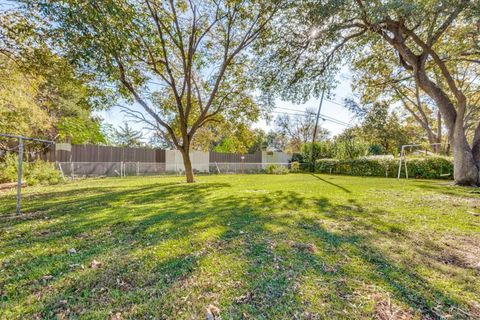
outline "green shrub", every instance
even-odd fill
[[[366,156],[368,152],[369,145],[360,139],[354,137],[350,137],[349,139],[345,138],[339,139],[335,142],[335,158],[346,160],[350,160],[355,159],[359,157]]]
[[[57,184],[62,181],[61,173],[56,169],[54,164],[40,160],[37,160],[33,162],[23,162],[23,175],[22,179],[24,179],[28,185],[45,184]],[[0,183],[11,182],[17,181],[18,173],[17,175],[18,161],[18,157],[14,154],[7,154],[4,158],[2,162],[0,162]]]
[[[7,154],[0,163],[0,183],[13,182],[17,180],[17,175],[18,159],[16,155],[12,153],[7,153]]]
[[[268,174],[285,174],[289,173],[289,169],[283,166],[274,164],[271,164],[266,167],[265,172]]]
[[[335,156],[335,149],[334,144],[330,141],[316,141],[315,143],[307,142],[302,145],[302,154],[301,152],[302,157],[301,161],[310,162],[314,161],[321,158],[329,158]]]
[[[359,176],[372,176],[397,177],[399,161],[395,159],[376,159],[360,158],[352,160],[324,159],[318,160],[315,165],[315,172],[320,173],[326,173]],[[453,167],[453,163],[451,159],[440,157],[430,157],[432,158],[407,159],[407,164],[409,176],[413,178],[434,179],[452,179]],[[403,164],[402,168],[401,177],[406,176]]]
[[[300,172],[300,163],[296,161],[294,161],[290,163],[290,171],[293,172]]]
[[[419,178],[434,179],[453,179],[453,163],[450,159],[442,157],[430,157],[428,158],[422,158],[407,160],[407,164],[409,177]]]
[[[54,164],[50,162],[46,162],[41,160],[37,160],[27,164],[26,167],[25,178],[28,185],[45,184],[57,184],[62,181],[62,177],[60,172],[56,169]]]

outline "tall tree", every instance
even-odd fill
[[[279,6],[277,1],[262,1],[250,0],[218,1],[214,0],[190,1],[173,0],[167,1],[154,0],[136,1],[132,0],[114,1],[41,0],[35,2],[23,1],[27,9],[38,12],[48,21],[62,40],[61,45],[80,66],[88,70],[92,68],[108,82],[115,84],[123,95],[138,104],[142,109],[130,110],[130,115],[165,131],[183,156],[187,182],[193,182],[194,178],[189,152],[195,135],[199,129],[221,116],[227,118],[248,117],[258,109],[252,97],[253,82],[248,81],[249,62],[251,57],[247,49],[268,25]]]
[[[480,62],[479,27],[478,19],[480,10],[479,1],[461,0],[442,1],[438,0],[422,0],[400,1],[331,0],[323,1],[308,0],[295,2],[280,20],[273,44],[282,43],[269,48],[265,60],[270,69],[265,78],[267,84],[280,83],[293,98],[313,93],[317,94],[326,77],[334,72],[343,59],[357,59],[372,53],[371,47],[380,42],[385,43],[387,48],[397,56],[397,68],[401,68],[411,76],[425,94],[434,101],[440,112],[452,145],[454,154],[454,178],[456,183],[462,185],[480,185],[480,121],[476,117],[473,137],[468,141],[465,123],[469,101],[462,83],[462,79],[455,78],[453,69],[461,68],[466,61],[476,64]],[[472,86],[479,83],[472,81]]]
[[[90,85],[88,79],[79,77],[75,74],[73,66],[64,58],[51,50],[46,44],[48,40],[44,32],[43,26],[38,24],[38,20],[29,21],[19,11],[0,11],[0,132],[29,136],[34,136],[54,140],[69,141],[75,143],[83,143],[88,142],[95,143],[104,142],[103,136],[100,129],[100,119],[92,115],[93,111],[102,108],[109,99],[105,93]],[[9,147],[0,142],[0,147]]]
[[[313,109],[306,109],[304,114],[300,114],[290,115],[286,114],[278,116],[275,122],[278,131],[288,139],[287,151],[292,152],[301,152],[303,144],[312,141],[314,133],[316,117],[316,111]],[[328,137],[329,133],[326,129],[319,127],[317,129],[316,141],[321,141]]]
[[[388,43],[380,41],[371,46],[370,54],[356,58],[351,65],[354,71],[353,84],[354,90],[361,94],[362,106],[372,106],[375,101],[383,101],[391,105],[397,104],[403,108],[408,116],[417,123],[424,131],[429,143],[433,144],[432,149],[438,151],[438,144],[446,142],[443,134],[444,128],[441,113],[435,103],[419,86],[412,74],[403,68],[398,68],[398,57],[389,48]],[[479,86],[476,80],[480,74],[480,64],[468,61],[461,61],[451,71],[455,79],[458,79],[459,84],[468,101],[464,123],[468,137],[472,138],[476,122],[479,118],[480,104],[480,95]],[[433,78],[440,78],[439,74],[434,74]],[[456,31],[449,31],[450,35]]]

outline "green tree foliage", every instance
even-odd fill
[[[107,99],[105,94],[94,87],[88,85],[88,79],[78,77],[70,63],[47,47],[47,38],[42,27],[37,20],[29,21],[17,11],[0,13],[0,132],[28,136],[32,136],[61,141],[69,141],[75,143],[99,143],[104,142],[100,129],[100,120],[92,115],[93,111],[105,106]],[[3,142],[4,147],[9,143]]]
[[[219,116],[225,119],[256,119],[260,113],[251,93],[254,86],[248,75],[252,56],[248,51],[249,47],[269,24],[278,7],[277,1],[161,1],[157,0],[137,1],[67,1],[41,0],[35,2],[23,1],[28,10],[38,13],[51,23],[62,48],[86,70],[95,70],[101,79],[116,86],[125,98],[135,102],[142,107],[142,111],[130,110],[129,115],[166,133],[183,156],[188,183],[193,181],[193,173],[189,153],[195,135],[200,128],[211,122],[218,121]]]
[[[270,151],[283,151],[287,149],[288,145],[288,138],[282,133],[275,130],[270,130],[267,134],[265,138],[266,149]]]
[[[135,130],[130,126],[129,126],[128,122],[124,122],[118,129],[114,129],[114,133],[113,140],[115,145],[123,147],[138,147],[143,145],[142,140],[143,135],[141,131]]]
[[[326,158],[335,158],[336,154],[335,148],[335,144],[329,140],[324,141],[317,141],[312,144],[312,142],[308,142],[303,145],[301,150],[302,160],[305,162],[313,162],[319,159]]]
[[[292,100],[304,100],[311,96],[318,96],[322,89],[342,63],[348,59],[351,64],[370,55],[374,55],[378,62],[386,56],[386,60],[396,62],[392,71],[408,75],[435,104],[440,112],[454,150],[455,180],[457,184],[479,184],[480,160],[480,122],[477,115],[470,113],[469,105],[479,104],[468,95],[468,86],[478,87],[478,81],[473,80],[478,76],[478,65],[480,60],[479,21],[480,5],[478,1],[462,0],[441,1],[437,0],[386,1],[340,0],[312,1],[296,1],[276,19],[276,32],[269,35],[271,41],[258,47],[263,55],[263,76],[264,90],[268,93],[277,93]],[[465,125],[466,119],[473,116],[473,134],[469,134]],[[372,63],[370,73],[383,72],[377,63]],[[375,50],[376,46],[384,46],[385,50]],[[457,69],[462,76],[457,77]],[[396,58],[390,60],[389,54]]]
[[[383,154],[397,154],[403,144],[407,144],[409,142],[409,134],[404,126],[400,122],[396,113],[390,113],[388,105],[380,103],[375,103],[368,111],[365,115],[361,125],[358,128],[360,136],[371,145],[376,145],[380,146]]]
[[[349,128],[335,138],[335,158],[345,160],[355,159],[361,157],[368,155],[369,145],[357,131],[356,128]]]
[[[256,132],[252,130],[248,127],[244,125],[238,125],[230,129],[225,135],[223,135],[214,147],[213,150],[217,152],[244,153],[248,153],[253,146],[257,141],[258,137]]]

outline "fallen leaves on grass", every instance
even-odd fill
[[[413,319],[413,315],[409,312],[404,310],[397,306],[392,303],[389,296],[385,300],[382,296],[378,295],[374,297],[376,301],[375,311],[375,315],[376,319],[381,320],[406,320]]]
[[[96,260],[93,260],[91,263],[91,268],[93,269],[97,269],[101,267],[102,265],[102,263]]]
[[[238,304],[242,304],[247,303],[252,299],[252,295],[249,291],[248,293],[240,296],[235,299],[235,302]]]
[[[219,308],[215,306],[210,304],[206,309],[206,320],[213,320],[220,319],[220,310]]]
[[[311,253],[313,253],[317,252],[317,249],[315,245],[314,244],[295,242],[291,242],[290,245],[294,248],[298,249],[302,251],[307,251]]]

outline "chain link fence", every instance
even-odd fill
[[[168,168],[165,163],[125,162],[57,162],[57,166],[64,176],[73,178],[80,177],[96,177],[109,176],[107,177],[140,176],[171,175],[179,175],[184,173],[184,168],[183,164],[168,164]],[[204,163],[200,164],[192,163],[193,169],[195,174],[236,174],[263,173],[269,166],[274,165],[289,168],[290,163],[244,163],[240,162],[226,163],[215,163],[210,163],[206,167]]]

